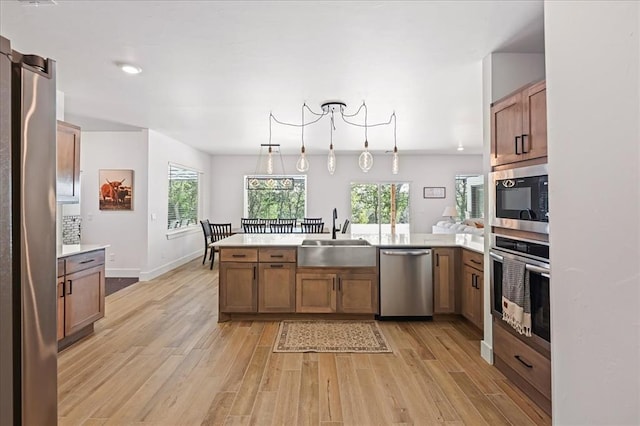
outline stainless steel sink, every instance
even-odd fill
[[[363,240],[304,240],[297,250],[297,263],[299,267],[372,267],[376,266],[377,254],[376,247],[370,245],[369,241]]]
[[[370,243],[368,241],[360,239],[342,240],[314,240],[306,239],[308,240],[303,240],[302,245],[305,246],[370,246]]]

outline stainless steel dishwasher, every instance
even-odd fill
[[[388,249],[380,248],[380,312],[379,317],[432,317],[433,311],[432,249]]]

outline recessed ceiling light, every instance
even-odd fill
[[[119,66],[123,72],[130,74],[138,74],[142,72],[142,69],[139,67],[131,64],[125,63],[120,63]]]

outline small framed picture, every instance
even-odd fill
[[[107,170],[101,169],[99,172],[99,181],[98,185],[99,197],[99,210],[133,211],[133,177],[134,171],[129,169],[113,170]]]
[[[446,188],[444,187],[424,187],[423,190],[423,198],[427,199],[432,198],[446,198]]]

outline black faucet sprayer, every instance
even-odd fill
[[[332,239],[336,239],[336,231],[337,231],[341,228],[336,228],[336,220],[338,216],[337,215],[337,208],[335,208],[334,207],[333,212],[332,233]]]

